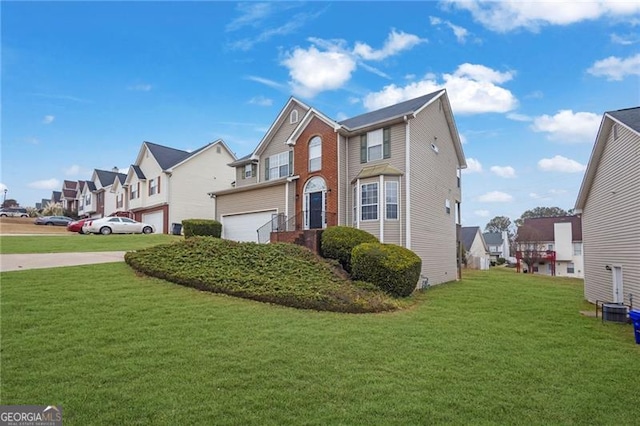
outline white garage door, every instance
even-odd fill
[[[163,224],[164,222],[163,211],[157,211],[159,212],[148,213],[142,215],[142,222],[149,224],[154,226],[155,230],[153,231],[156,233],[163,233]]]
[[[238,241],[247,241],[258,242],[258,237],[257,230],[272,219],[272,215],[276,214],[276,210],[270,210],[270,211],[232,215],[222,216],[222,237],[226,239]]]

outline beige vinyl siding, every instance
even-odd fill
[[[294,103],[288,107],[282,115],[280,122],[275,124],[275,132],[264,148],[260,154],[260,165],[258,175],[258,181],[262,183],[265,179],[265,163],[267,158],[272,155],[290,151],[291,149],[286,143],[286,142],[304,116],[306,109],[304,109],[298,104]],[[290,125],[290,113],[294,108],[298,110],[299,114],[299,122]],[[294,172],[295,170],[295,163],[294,165]],[[293,174],[290,170],[290,174]]]
[[[346,152],[348,169],[346,175],[346,183],[347,187],[344,199],[348,200],[345,207],[346,213],[346,224],[352,227],[353,221],[353,186],[352,181],[359,174],[363,167],[387,163],[404,173],[406,169],[405,165],[406,139],[406,127],[405,123],[391,125],[390,144],[391,157],[366,163],[360,163],[360,135],[352,136],[347,139],[347,143]],[[400,217],[399,222],[405,224],[405,201],[406,197],[405,188],[405,177],[404,175],[399,178],[399,209]],[[399,229],[399,237],[389,235],[395,243],[405,246],[405,229]],[[379,223],[377,223],[377,229],[374,235],[379,236]],[[370,226],[370,222],[367,226],[367,231]],[[360,229],[364,229],[361,223]],[[385,238],[387,232],[385,228]]]
[[[235,170],[235,175],[236,187],[239,187],[257,183],[257,174],[258,172],[256,167],[256,176],[252,176],[251,178],[244,178],[245,168],[244,164],[243,166],[236,167]]]
[[[636,306],[640,296],[640,137],[625,127],[618,125],[618,140],[613,140],[613,131],[609,134],[595,174],[592,186],[583,210],[583,247],[585,267],[585,298],[593,303],[597,300],[613,301],[613,284],[612,271],[606,270],[606,265],[622,265],[624,303],[629,303],[629,293],[633,293]]]
[[[169,193],[169,227],[173,223],[180,223],[185,219],[199,218],[214,219],[214,201],[207,192],[214,192],[233,188],[231,184],[235,177],[234,168],[227,166],[233,159],[232,155],[225,149],[221,149],[219,154],[215,145],[208,148],[174,168],[171,176],[163,174],[160,190]]]
[[[439,101],[424,108],[415,119],[410,120],[410,153],[411,227],[411,249],[423,259],[422,274],[429,279],[429,284],[437,284],[453,280],[457,278],[456,246],[455,202],[460,200],[460,190],[457,186],[457,174],[458,162],[450,132],[444,113],[439,107]],[[451,213],[447,215],[445,208],[445,199],[450,199]],[[434,152],[431,146],[432,142],[438,146],[438,153]]]
[[[280,185],[269,186],[265,188],[255,188],[252,190],[222,195],[218,195],[216,199],[216,219],[220,220],[222,215],[255,212],[271,210],[276,209],[279,214],[285,211],[285,181]]]

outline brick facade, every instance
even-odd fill
[[[296,212],[302,212],[304,208],[304,188],[309,179],[315,176],[320,176],[324,179],[327,186],[326,200],[327,226],[332,226],[337,225],[338,195],[338,169],[337,146],[337,134],[332,127],[328,125],[319,119],[314,117],[309,123],[297,139],[294,149],[294,170],[296,175],[300,176],[296,184],[296,200],[295,204]],[[317,171],[309,172],[309,150],[308,146],[310,141],[314,136],[320,136],[322,140],[322,150],[321,169]]]

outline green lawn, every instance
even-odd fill
[[[584,308],[581,281],[516,274],[506,269],[467,273],[463,281],[435,287],[419,294],[412,309],[384,314],[342,314],[293,309],[208,293],[137,275],[123,263],[2,273],[1,323],[2,339],[2,404],[62,404],[65,425],[112,424],[399,424],[637,424],[640,414],[637,383],[640,346],[634,343],[631,325],[607,324],[578,314]]]
[[[159,244],[182,240],[184,237],[164,234],[153,234],[149,235],[139,234],[124,235],[126,234],[102,236],[104,235],[78,235],[26,236],[1,236],[0,241],[0,254],[37,253],[89,252],[110,251],[125,251],[142,249]]]

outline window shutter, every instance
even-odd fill
[[[265,181],[270,179],[269,178],[270,173],[269,170],[269,159],[268,156],[265,160]]]
[[[252,164],[251,167],[251,177],[255,177],[257,173],[257,164]]]
[[[293,176],[293,151],[289,151],[289,163],[288,167],[289,171],[289,176]]]
[[[360,163],[366,163],[367,161],[367,138],[366,134],[362,134],[360,138]]]
[[[138,182],[137,185],[137,195],[136,193],[137,197],[135,198],[139,198],[141,194],[140,193],[141,188],[140,187],[140,182]]]
[[[383,131],[383,158],[388,159],[386,158],[390,158],[390,128],[385,128]]]
[[[241,179],[245,179],[245,167],[247,166],[243,166],[238,168],[241,172]]]
[[[151,195],[150,190],[151,184],[151,180],[149,180],[148,183],[148,195]]]
[[[157,181],[157,194],[160,194],[161,190],[160,191],[161,176],[158,176]]]

